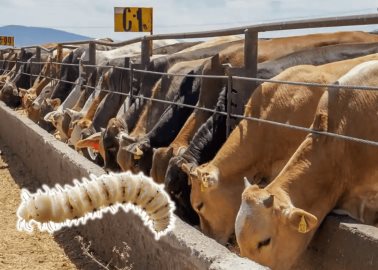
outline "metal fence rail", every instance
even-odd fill
[[[259,118],[235,114],[231,113],[229,104],[225,113],[221,111],[199,106],[153,98],[135,94],[125,93],[118,91],[112,91],[108,89],[99,89],[95,86],[91,86],[74,82],[63,80],[47,75],[26,73],[19,71],[19,73],[32,77],[40,77],[49,79],[58,82],[66,83],[77,86],[86,87],[95,91],[102,91],[106,93],[110,93],[122,95],[136,99],[140,99],[193,109],[205,111],[206,112],[219,114],[228,117],[228,123],[230,118],[245,120],[287,128],[318,135],[327,136],[335,138],[369,145],[378,147],[378,142],[350,136],[315,130],[310,128],[283,123]],[[164,76],[184,76],[200,78],[227,79],[228,94],[231,92],[232,84],[233,80],[246,80],[258,82],[264,82],[302,86],[322,87],[332,91],[336,89],[378,91],[378,87],[370,86],[337,85],[331,84],[325,84],[302,82],[283,81],[277,80],[242,77],[237,76],[195,75],[179,74],[173,73],[157,72],[113,66],[107,66],[79,64],[69,64],[53,62],[53,64],[57,64],[71,66],[88,66],[100,68],[118,69],[128,71],[132,70],[137,72],[149,74],[158,74]],[[34,62],[31,64],[47,64],[52,62]],[[131,82],[132,80],[132,71],[131,73]],[[229,122],[226,127],[229,128]],[[24,64],[28,62],[20,62]]]
[[[219,30],[179,33],[161,34],[145,36],[120,42],[109,42],[98,40],[87,40],[71,42],[60,42],[56,48],[60,53],[63,47],[87,44],[89,45],[89,59],[88,63],[92,65],[96,63],[96,45],[101,45],[113,47],[118,47],[141,42],[141,63],[144,70],[150,62],[151,44],[151,40],[174,39],[203,38],[243,34],[245,36],[244,43],[244,68],[246,72],[251,77],[256,77],[257,73],[257,60],[258,38],[259,31],[260,32],[298,29],[331,27],[340,26],[361,25],[378,24],[378,14],[367,14],[361,15],[319,18],[304,20],[298,20],[257,24]],[[39,56],[41,50],[51,52],[55,49],[48,49],[37,45],[22,48],[36,48],[39,52]]]

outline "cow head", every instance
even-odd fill
[[[21,105],[21,99],[16,85],[13,81],[12,82],[8,76],[7,79],[3,87],[0,92],[0,100],[4,101],[4,103],[11,107],[15,108]]]
[[[153,178],[155,182],[159,183],[163,183],[166,172],[168,165],[170,159],[172,158],[174,150],[173,147],[169,146],[170,147],[164,147],[154,150],[152,161],[152,167],[150,173],[151,177]]]
[[[222,177],[220,169],[211,164],[204,164],[198,167],[191,167],[184,164],[182,169],[188,174],[191,186],[191,203],[193,208],[199,216],[201,229],[205,234],[213,238],[222,244],[226,244],[230,239],[234,231],[234,223],[240,203],[240,197],[234,194],[241,194],[243,189],[243,182],[239,184],[231,179],[220,181]]]
[[[82,140],[82,131],[85,129],[90,127],[92,123],[92,121],[86,118],[80,118],[83,114],[79,112],[74,111],[70,109],[66,110],[70,112],[72,128],[71,136],[69,140],[69,143],[73,145],[77,145],[76,144],[81,138]]]
[[[51,97],[52,91],[53,93],[53,88],[51,83],[50,83],[44,87],[41,92],[33,102],[33,108],[36,110],[40,110],[43,103],[44,102],[46,102],[46,99]],[[51,108],[52,111],[55,108]],[[48,104],[46,104],[49,106],[52,106]]]
[[[80,140],[76,143],[75,148],[76,150],[84,148],[90,148],[94,150],[95,152],[99,152],[102,157],[105,157],[103,145],[99,143],[101,142],[100,141],[102,136],[102,132],[97,132],[84,139]]]
[[[267,189],[261,189],[256,185],[251,185],[246,181],[246,188],[242,195],[242,202],[237,217],[235,225],[235,230],[237,241],[240,247],[241,255],[249,258],[259,263],[270,267],[273,269],[289,269],[301,253],[304,251],[305,247],[310,240],[318,223],[318,219],[313,215],[301,209],[294,207],[287,199],[287,195],[284,191],[274,194]]]
[[[123,171],[130,171],[136,173],[142,172],[146,175],[148,175],[151,167],[152,157],[152,149],[148,139],[142,139],[135,143],[133,143],[127,146],[120,147],[117,157],[117,161]]]
[[[101,131],[101,136],[98,142],[100,148],[104,149],[102,154],[100,150],[100,153],[104,161],[104,169],[108,171],[119,171],[120,169],[117,162],[117,154],[119,150],[119,134],[123,131],[127,130],[126,126],[123,122],[116,118],[110,119],[106,128]]]
[[[199,218],[196,212],[194,211],[190,202],[190,187],[188,183],[188,177],[186,173],[182,170],[182,165],[187,162],[182,153],[181,153],[176,156],[172,157],[169,162],[167,170],[165,176],[165,187],[171,196],[174,201],[176,205],[176,209],[175,213],[185,221],[190,224],[197,225],[199,224]]]
[[[40,117],[38,121],[38,125],[49,132],[54,130],[55,128],[51,123],[44,120],[44,116],[53,110],[53,108],[46,103],[46,100],[43,100],[39,110],[40,114]]]

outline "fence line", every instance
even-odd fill
[[[231,75],[232,80],[241,80],[255,82],[259,82],[264,83],[264,82],[280,84],[315,87],[330,88],[330,90],[336,89],[357,90],[365,90],[378,91],[378,86],[370,86],[348,85],[326,84],[306,82],[299,82],[289,81],[270,79],[265,79],[239,76]],[[229,79],[230,76],[222,75],[206,75],[184,74],[177,73],[159,72],[132,68],[134,72],[139,73],[152,74],[166,76],[176,76],[196,78],[222,79]],[[94,65],[82,64],[83,67],[93,67],[124,70],[129,71],[132,69],[128,67],[120,67],[112,65],[107,66],[99,65]],[[52,64],[57,64],[71,66],[75,66],[79,67],[81,65],[79,64],[62,63],[56,62],[52,62]],[[9,62],[25,64],[31,62],[14,61],[2,60],[5,62]],[[46,64],[51,62],[34,62],[31,64]]]
[[[33,77],[40,77],[49,79],[55,81],[67,83],[77,86],[86,87],[95,91],[123,95],[127,97],[137,98],[145,100],[157,102],[165,104],[195,109],[226,116],[229,122],[230,118],[253,121],[260,123],[272,125],[296,130],[308,133],[319,135],[327,136],[335,138],[369,145],[378,147],[378,142],[345,135],[322,131],[320,131],[309,128],[288,124],[259,118],[248,116],[233,114],[228,110],[224,112],[218,110],[210,109],[203,107],[159,99],[138,95],[116,91],[112,91],[108,89],[97,89],[96,86],[91,86],[68,81],[39,74],[39,75],[22,72],[19,73]],[[290,82],[275,80],[262,80],[265,81],[280,83],[285,83],[297,85],[314,86],[320,87],[343,88],[341,85],[316,84],[306,83]],[[348,86],[344,87],[350,90],[357,88],[364,88],[362,90],[378,90],[378,87],[369,87]],[[243,77],[235,77],[238,79],[256,80],[260,81],[260,79]],[[176,74],[163,73],[159,72],[159,74],[176,76]],[[231,76],[218,76],[215,78],[221,77],[222,79],[227,77],[236,78]],[[185,76],[185,74],[179,74],[179,76]],[[196,77],[201,77],[201,75],[196,75]],[[145,73],[151,73],[149,70]],[[142,72],[145,70],[137,70]],[[113,69],[113,66],[109,67]],[[125,70],[131,70],[129,68]],[[230,88],[230,83],[228,87]],[[4,69],[0,69],[5,71]]]

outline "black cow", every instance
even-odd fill
[[[30,60],[33,56],[33,52],[28,50],[21,50],[19,62],[27,62],[25,63],[17,63],[16,69],[14,75],[6,81],[3,87],[0,91],[0,100],[4,101],[8,106],[13,107],[17,107],[21,105],[21,98],[18,92],[18,88],[22,88],[26,89],[30,88],[30,75],[27,75],[27,73],[30,74]]]
[[[139,157],[136,159],[132,159],[132,164],[130,165],[131,171],[137,172],[142,171],[144,174],[149,175],[151,167],[152,161],[153,148],[163,147],[169,145],[176,136],[187,119],[193,111],[193,109],[188,107],[176,105],[169,105],[153,128],[142,138],[138,141],[125,148],[133,155],[137,155],[136,148],[143,152],[142,155],[139,151]],[[198,100],[200,90],[201,80],[200,78],[187,77],[180,86],[176,95],[173,101],[180,104],[195,105]],[[187,74],[189,75],[197,75],[202,74],[203,63]]]

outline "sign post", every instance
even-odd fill
[[[5,46],[10,46],[14,47],[14,37],[12,36],[0,36],[0,45]]]

